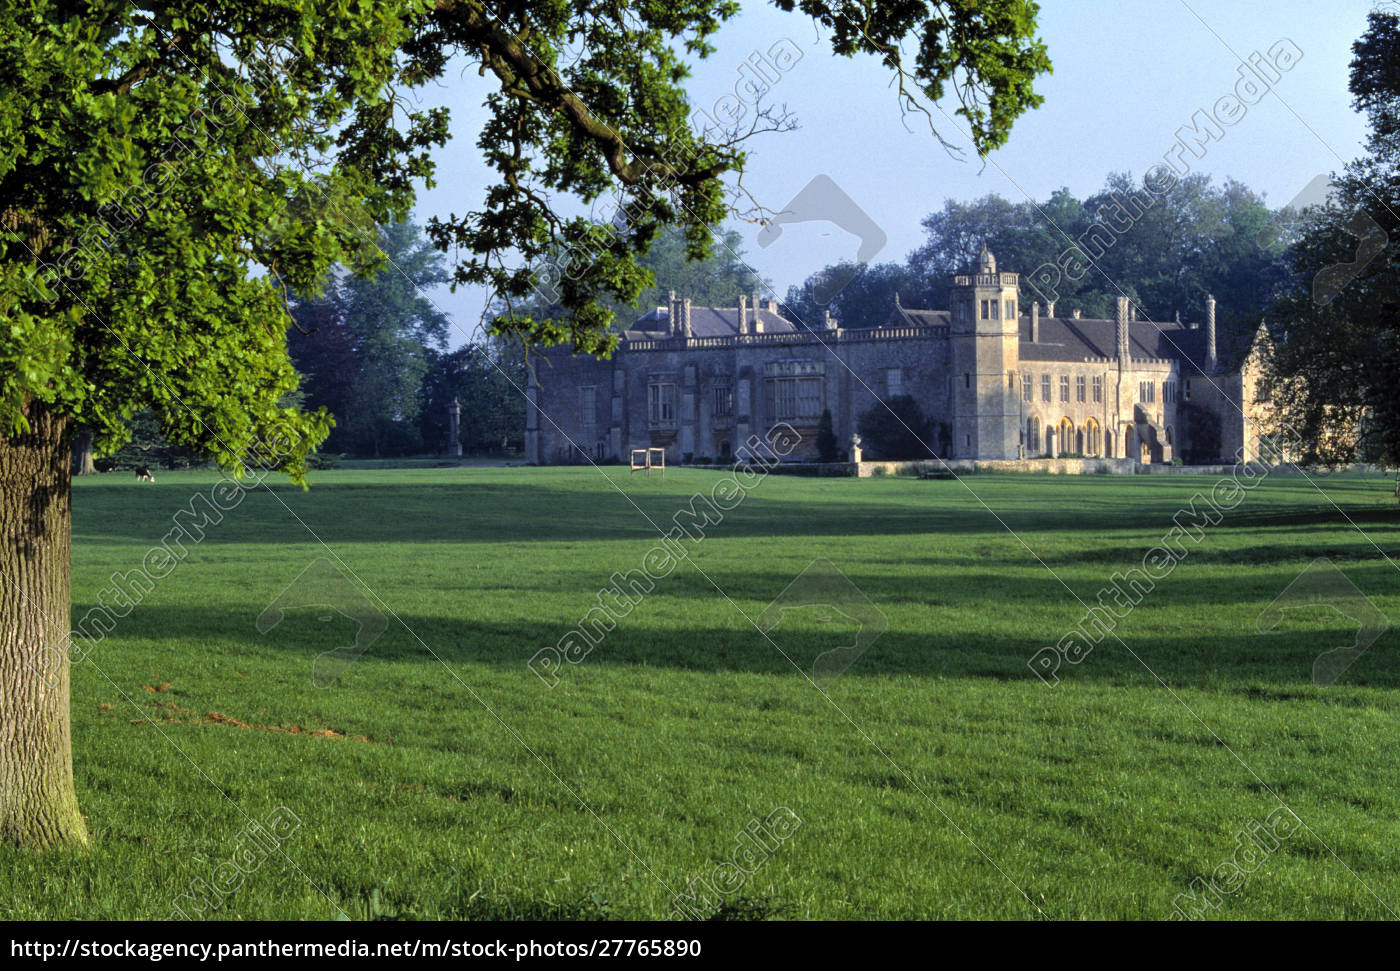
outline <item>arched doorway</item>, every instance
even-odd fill
[[[1076,432],[1074,424],[1067,416],[1060,420],[1058,440],[1061,454],[1074,451],[1076,443]]]
[[[1100,454],[1101,444],[1101,429],[1096,420],[1091,417],[1086,422],[1084,429],[1084,454],[1096,456]]]

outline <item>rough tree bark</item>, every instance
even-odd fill
[[[72,768],[67,637],[70,617],[70,487],[71,449],[69,421],[33,403],[28,409],[30,430],[0,440],[0,841],[31,847],[86,844],[88,836],[77,805]]]

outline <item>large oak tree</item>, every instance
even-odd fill
[[[727,215],[725,177],[743,165],[742,132],[696,132],[684,94],[687,59],[708,54],[710,37],[739,4],[709,0],[500,0],[15,0],[0,9],[0,314],[0,715],[0,839],[25,845],[78,844],[87,839],[74,795],[68,717],[70,439],[77,424],[91,428],[99,450],[119,445],[128,415],[149,408],[172,443],[197,449],[238,474],[250,453],[300,479],[310,451],[328,432],[329,416],[282,405],[297,382],[285,344],[288,294],[313,294],[334,263],[372,263],[373,224],[406,216],[414,186],[432,175],[429,150],[447,137],[446,112],[416,110],[409,89],[475,67],[488,115],[474,145],[497,174],[478,209],[435,222],[435,239],[457,256],[456,280],[490,285],[505,299],[530,295],[542,261],[566,246],[587,254],[560,283],[559,313],[547,320],[505,312],[496,331],[603,353],[612,347],[606,297],[630,303],[650,280],[637,259],[664,225],[681,226],[692,255],[704,255],[710,227]],[[894,73],[907,110],[947,96],[982,154],[1003,143],[1016,116],[1039,102],[1031,83],[1050,66],[1035,32],[1036,5],[1025,0],[774,1],[822,23],[837,55],[873,54]],[[626,196],[625,218],[604,224],[564,214],[614,189]]]

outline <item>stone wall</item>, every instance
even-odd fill
[[[606,362],[552,348],[535,359],[527,416],[527,462],[542,464],[569,464],[591,459],[625,458],[630,448],[665,447],[668,464],[680,465],[686,457],[719,459],[727,444],[731,452],[752,435],[761,435],[781,419],[804,436],[793,457],[813,460],[819,411],[805,420],[774,414],[765,383],[777,375],[802,375],[822,378],[821,407],[831,410],[839,447],[847,449],[859,416],[893,393],[890,371],[898,370],[899,393],[915,396],[926,415],[940,421],[949,420],[949,344],[946,326],[829,331],[822,334],[760,334],[734,338],[631,341]],[[673,418],[665,424],[650,421],[649,387],[660,382],[672,387]],[[719,414],[717,388],[730,389],[730,414]]]
[[[1064,475],[1107,474],[1133,474],[1140,465],[1135,460],[1120,458],[1089,458],[1083,459],[977,460],[949,460],[945,462],[930,460],[911,462],[859,462],[858,477],[937,475],[946,473],[967,474],[986,472],[1034,473]]]

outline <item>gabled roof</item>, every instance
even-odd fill
[[[907,308],[897,305],[892,311],[884,326],[888,327],[931,326],[948,325],[950,318],[950,312],[945,310],[927,310]]]
[[[1019,320],[1021,337],[1020,358],[1029,361],[1081,361],[1086,358],[1113,358],[1116,353],[1116,320],[1099,318],[1039,317],[1037,340],[1031,341],[1031,319],[1026,315]],[[1176,321],[1133,320],[1129,322],[1130,356],[1139,359],[1177,359],[1203,369],[1206,359],[1206,330]]]
[[[696,337],[713,337],[732,336],[739,333],[737,307],[719,307],[691,306],[691,322],[692,334]],[[637,319],[624,335],[626,339],[656,339],[667,335],[669,331],[667,307],[658,307]],[[756,311],[764,333],[793,333],[797,331],[796,326],[775,312],[761,306]],[[753,307],[747,307],[751,323],[756,312]]]

